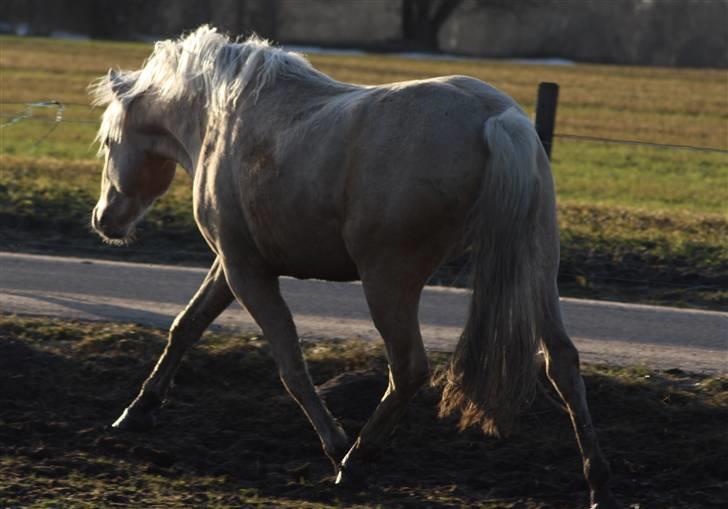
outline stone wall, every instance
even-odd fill
[[[728,0],[512,0],[512,8],[485,8],[476,0],[466,1],[445,24],[440,33],[441,49],[446,52],[491,57],[558,57],[588,62],[675,66],[728,67]],[[0,21],[11,24],[27,23],[33,34],[47,35],[54,31],[77,32],[99,38],[134,39],[149,40],[176,35],[204,23],[211,23],[230,33],[245,34],[253,31],[280,42],[301,44],[395,49],[401,46],[401,0],[14,0],[0,0]]]
[[[670,66],[728,67],[728,1],[717,0],[546,0],[518,9],[478,9],[476,0],[467,0],[459,12],[448,21],[440,33],[442,50],[489,57],[561,57],[579,61]]]
[[[400,18],[400,2],[395,0],[280,0],[278,31],[277,34],[279,39],[287,42],[333,44],[363,44],[367,46],[375,46],[399,38],[401,33]]]
[[[174,36],[205,23],[213,24],[222,30],[236,34],[243,34],[255,31],[267,37],[275,37],[278,0],[57,0],[0,0],[0,21],[16,26],[20,23],[29,23],[32,35],[49,35],[55,31],[72,32],[88,35],[95,38],[148,40]]]

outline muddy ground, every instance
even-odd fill
[[[0,316],[0,507],[429,507],[582,508],[588,506],[578,453],[567,417],[543,397],[538,398],[510,439],[487,438],[475,430],[458,433],[454,420],[436,418],[437,388],[429,387],[419,393],[386,451],[375,461],[367,488],[341,491],[332,485],[332,469],[305,417],[283,390],[262,337],[209,334],[184,363],[156,428],[145,434],[114,432],[108,426],[135,394],[163,347],[164,332],[131,325],[69,322]],[[656,372],[644,369],[588,366],[584,372],[594,419],[614,474],[614,490],[627,506],[643,508],[715,508],[728,506],[728,381],[678,371]],[[348,339],[305,345],[314,382],[322,385],[344,371],[369,370],[353,384],[330,384],[330,406],[352,437],[359,429],[382,391],[384,362],[378,347]],[[435,366],[444,358],[434,357]]]

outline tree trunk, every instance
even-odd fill
[[[402,0],[402,32],[404,41],[414,48],[435,51],[439,51],[439,32],[443,24],[462,2],[462,0]]]

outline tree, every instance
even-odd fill
[[[462,4],[463,0],[402,0],[402,30],[403,38],[406,42],[415,47],[432,51],[437,51],[439,47],[438,35],[442,26],[449,16]]]
[[[463,0],[402,0],[401,17],[403,39],[407,47],[432,51],[439,51],[439,33],[446,20],[462,5],[467,2]],[[483,8],[510,10],[544,4],[551,0],[474,0],[469,2],[464,9],[472,11]]]

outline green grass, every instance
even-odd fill
[[[561,204],[597,205],[632,208],[637,209],[711,214],[728,219],[728,155],[660,149],[656,148],[606,144],[593,145],[582,142],[571,141],[556,144],[552,158],[558,198]]]
[[[553,157],[562,232],[562,291],[568,295],[714,307],[728,306],[728,155],[637,146],[581,142],[557,138]],[[62,123],[53,125],[54,108],[34,109],[34,117],[0,129],[0,236],[12,250],[50,250],[165,262],[207,262],[210,256],[195,229],[190,211],[189,179],[180,171],[172,191],[154,207],[145,223],[140,245],[120,251],[104,247],[87,231],[88,214],[96,198],[101,167],[92,144],[100,111],[89,110],[86,86],[110,67],[137,68],[152,49],[147,44],[64,41],[0,36],[0,101],[22,102],[56,99],[69,103]],[[408,60],[391,56],[311,55],[313,64],[337,79],[362,83],[379,83],[447,74],[468,74],[490,82],[512,95],[532,112],[538,82],[551,80],[562,84],[556,132],[728,149],[728,71],[649,68],[588,65],[564,66],[525,66],[485,60],[459,61]],[[0,105],[0,114],[9,117],[23,112],[23,105]]]
[[[417,395],[386,450],[375,461],[367,488],[343,491],[333,486],[330,466],[308,421],[284,390],[262,337],[209,332],[183,363],[155,430],[140,434],[112,432],[107,426],[133,397],[164,346],[165,331],[127,324],[78,322],[0,315],[0,478],[0,499],[7,507],[241,507],[326,508],[468,507],[518,509],[586,507],[587,501],[577,447],[567,416],[542,397],[522,416],[514,435],[501,441],[471,429],[459,434],[455,418],[437,419],[438,387],[426,387]],[[583,369],[595,426],[613,471],[613,488],[624,504],[670,509],[724,506],[728,502],[725,427],[728,416],[728,380],[673,371],[656,371],[641,367],[587,366]],[[344,371],[369,370],[358,385],[335,385],[328,398],[330,408],[353,438],[377,402],[386,382],[381,344],[342,339],[303,343],[312,377],[319,386]],[[440,367],[447,357],[433,354],[430,363]]]

